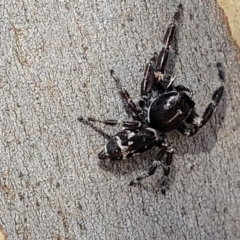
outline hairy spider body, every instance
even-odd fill
[[[115,71],[111,70],[111,74],[117,85],[121,97],[124,103],[125,110],[131,115],[132,121],[104,120],[98,120],[94,118],[87,118],[79,117],[78,120],[93,127],[97,131],[109,140],[105,147],[98,155],[99,159],[121,160],[141,153],[150,149],[154,146],[160,147],[160,151],[150,167],[148,172],[143,174],[130,182],[130,185],[136,184],[141,180],[153,174],[159,165],[163,167],[162,193],[164,193],[167,186],[167,180],[170,173],[170,168],[173,157],[173,149],[167,139],[165,133],[175,129],[184,135],[189,136],[193,136],[208,122],[221,99],[224,89],[223,85],[217,89],[212,96],[212,100],[207,107],[203,115],[199,116],[195,110],[195,103],[187,93],[192,91],[181,84],[176,86],[173,83],[175,78],[168,79],[164,74],[165,69],[170,49],[171,44],[175,35],[175,31],[182,11],[182,5],[180,4],[166,32],[163,43],[163,47],[158,55],[156,54],[147,65],[145,70],[144,77],[141,84],[141,100],[136,104],[134,103],[126,89],[122,87],[119,79],[113,75]],[[114,136],[110,136],[91,124],[97,122],[112,126],[118,125],[123,129]],[[220,79],[223,80],[224,76],[220,62],[217,64]],[[162,159],[166,153],[166,159]]]

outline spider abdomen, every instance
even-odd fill
[[[156,131],[156,130],[149,128],[144,128],[146,129],[128,130],[124,130],[118,133],[110,139],[106,145],[104,150],[100,152],[98,156],[100,159],[104,159],[108,158],[112,160],[119,160],[127,158],[140,153],[146,151],[156,145],[159,140],[159,137]]]

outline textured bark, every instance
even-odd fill
[[[128,182],[147,169],[156,154],[157,149],[126,161],[100,164],[97,155],[106,141],[102,136],[77,121],[78,116],[93,116],[99,118],[113,118],[126,119],[115,85],[108,72],[113,68],[135,101],[139,98],[140,88],[144,67],[155,51],[160,50],[165,30],[171,20],[179,1],[134,1],[130,0],[122,1],[103,0],[95,1],[17,1],[3,1],[0,7],[0,45],[0,98],[1,104],[0,127],[1,131],[0,158],[0,226],[10,240],[23,239],[141,239],[240,239],[240,152],[239,141],[240,137],[239,80],[240,70],[238,53],[228,36],[221,12],[212,0],[189,0],[184,2],[184,12],[177,36],[178,53],[170,62],[169,67],[175,65],[173,72],[177,77],[177,82],[190,87],[193,91],[198,111],[203,112],[214,90],[222,84],[217,75],[216,62],[222,62],[226,74],[225,91],[223,100],[213,118],[199,134],[192,138],[186,138],[175,132],[168,134],[175,151],[170,189],[165,197],[161,194],[159,182],[162,173],[161,169],[153,176],[136,187],[129,187]],[[115,133],[118,129],[102,126],[110,134]]]

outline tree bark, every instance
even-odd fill
[[[173,48],[167,70],[177,77],[176,82],[192,89],[197,111],[201,114],[211,99],[212,94],[220,85],[225,84],[224,96],[211,120],[196,137],[187,138],[174,131],[167,135],[175,150],[174,160],[170,181],[170,188],[165,196],[161,195],[160,180],[163,172],[160,168],[155,175],[145,180],[139,186],[131,187],[127,183],[148,169],[158,150],[153,149],[139,156],[120,162],[105,162],[100,164],[97,155],[107,141],[91,128],[76,121],[79,116],[102,118],[127,119],[114,82],[109,72],[113,68],[136,103],[139,98],[141,82],[145,66],[154,53],[161,49],[164,34],[180,1],[119,1],[106,0],[98,1],[20,1],[12,0],[0,5],[0,45],[0,98],[1,104],[0,127],[1,131],[0,158],[0,229],[9,240],[24,239],[120,239],[240,239],[240,233],[240,153],[239,142],[240,136],[239,79],[240,71],[238,51],[230,39],[222,14],[214,0],[185,0],[183,13],[177,34],[177,42]],[[220,82],[216,66],[217,62],[222,63],[225,73],[225,83]],[[96,125],[112,135],[120,129]]]

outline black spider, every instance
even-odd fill
[[[191,90],[181,85],[173,85],[174,78],[168,79],[164,76],[164,72],[170,49],[171,43],[175,35],[176,25],[178,24],[182,9],[182,5],[179,5],[172,22],[167,29],[164,39],[164,45],[159,54],[153,57],[147,65],[145,71],[143,80],[141,86],[141,99],[137,105],[133,102],[128,93],[121,85],[119,79],[114,76],[113,70],[111,70],[111,74],[118,86],[121,97],[126,103],[126,110],[131,112],[133,121],[103,120],[97,120],[93,118],[87,118],[79,117],[78,120],[93,127],[99,132],[109,139],[103,150],[98,155],[99,159],[121,160],[141,153],[157,145],[161,149],[150,167],[149,171],[138,177],[129,183],[132,185],[153,174],[159,165],[163,167],[162,193],[164,193],[167,186],[167,179],[170,173],[170,167],[173,157],[173,150],[164,133],[175,129],[187,136],[193,136],[208,122],[220,100],[224,91],[224,87],[222,86],[214,92],[211,103],[207,107],[203,115],[199,116],[194,109],[195,103],[186,92],[191,92]],[[106,134],[101,130],[93,126],[90,122],[98,122],[113,126],[114,125],[121,124],[122,130],[115,135],[111,137]],[[219,77],[223,80],[224,77],[220,63],[218,63]],[[162,160],[165,154],[167,155],[165,161]]]

